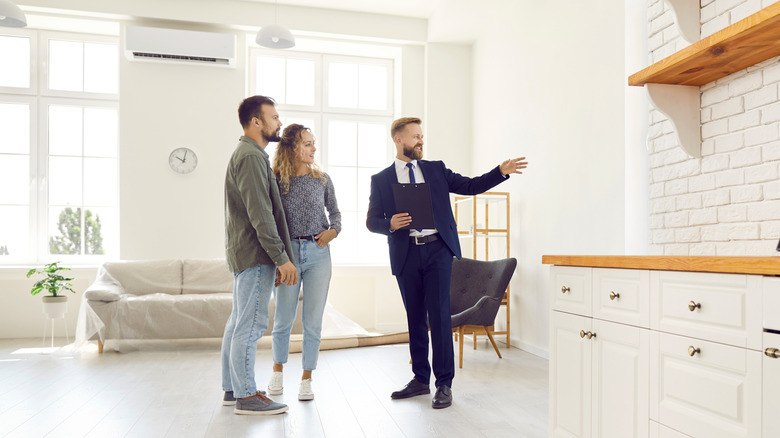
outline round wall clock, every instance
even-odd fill
[[[199,161],[194,151],[186,147],[181,147],[173,150],[169,156],[169,164],[172,170],[181,174],[188,174],[195,170]]]

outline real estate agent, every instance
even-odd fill
[[[437,409],[449,407],[452,401],[451,387],[454,374],[454,359],[450,307],[450,280],[453,256],[460,258],[461,252],[455,222],[450,205],[449,192],[465,195],[475,195],[484,192],[506,180],[511,173],[520,173],[527,165],[523,158],[506,160],[490,172],[475,178],[464,177],[448,169],[442,161],[422,161],[423,137],[420,118],[402,118],[394,121],[391,127],[391,136],[395,144],[397,153],[394,163],[372,177],[367,222],[369,231],[386,235],[388,240],[392,275],[396,277],[406,311],[414,378],[402,389],[391,394],[394,400],[430,393],[429,385],[431,368],[428,358],[428,329],[430,324],[436,392],[431,406]],[[397,183],[427,183],[430,189],[435,229],[402,229],[414,225],[414,219],[406,212],[397,212],[391,187]]]

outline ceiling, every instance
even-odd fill
[[[275,0],[250,0],[265,3],[277,3],[281,5],[286,5],[350,11],[421,18],[430,18],[441,2],[443,0]]]

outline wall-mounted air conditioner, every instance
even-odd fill
[[[125,55],[129,60],[140,61],[191,63],[205,65],[235,66],[236,53],[236,37],[232,34],[227,34],[173,29],[133,26],[127,26],[125,32]]]

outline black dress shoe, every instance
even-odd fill
[[[425,394],[430,394],[429,384],[422,383],[415,379],[412,379],[404,388],[391,394],[391,399],[402,399]]]
[[[450,386],[443,385],[438,387],[432,401],[432,407],[435,409],[440,409],[449,407],[452,403],[452,394]]]

